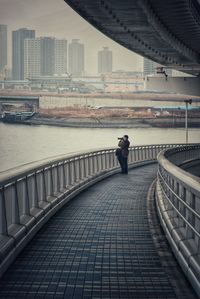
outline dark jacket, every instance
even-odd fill
[[[123,157],[128,157],[129,151],[128,149],[130,145],[130,143],[128,139],[121,139],[118,144],[118,145],[121,149],[121,153]]]

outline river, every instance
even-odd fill
[[[75,153],[81,151],[86,151],[99,148],[114,147],[117,145],[117,137],[123,136],[123,135],[128,133],[131,145],[139,145],[163,143],[185,143],[185,130],[180,128],[176,129],[148,128],[130,128],[126,129],[120,128],[118,129],[114,128],[79,128],[57,127],[40,125],[42,126],[34,126],[10,124],[0,123],[0,162],[0,172],[34,161],[38,161],[43,159],[61,154]],[[189,129],[189,142],[200,142],[200,129]]]

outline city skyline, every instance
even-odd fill
[[[50,76],[66,74],[67,72],[67,57],[68,51],[67,46],[67,40],[63,39],[57,39],[53,37],[42,37],[38,38],[29,38],[24,40],[24,78],[29,78],[41,76]],[[27,29],[20,29],[24,31]]]
[[[66,73],[77,76],[85,75],[85,50],[84,52],[85,45],[81,43],[79,39],[72,39],[71,44],[65,39],[58,39],[55,37],[36,37],[36,33],[34,29],[21,28],[12,32],[12,78],[16,80],[22,80],[25,78],[31,78],[35,76],[47,76],[62,75]],[[98,74],[110,73],[113,71],[112,66],[112,52],[108,47],[104,47],[98,51],[97,63],[98,65]],[[143,69],[144,75],[155,74],[158,64],[146,58],[143,58]],[[4,39],[8,37],[4,33],[0,39],[0,45],[3,45]],[[7,32],[7,25],[0,24],[0,28],[6,28],[6,34]],[[0,58],[0,62],[3,66],[4,59]],[[169,76],[171,73],[168,69]]]
[[[80,39],[81,43],[85,43],[85,68],[87,73],[97,73],[97,52],[103,47],[109,47],[113,52],[113,70],[140,71],[142,70],[143,62],[143,58],[119,45],[95,29],[78,15],[62,0],[55,1],[51,0],[43,0],[42,3],[38,0],[15,0],[15,3],[11,0],[0,0],[0,15],[1,23],[8,25],[8,46],[9,50],[8,57],[9,62],[8,65],[11,66],[11,32],[23,28],[32,29],[36,31],[36,37],[48,36],[55,37],[59,39],[67,39],[69,43],[73,39]]]

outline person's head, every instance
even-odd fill
[[[127,140],[128,139],[128,135],[124,135],[123,138],[123,139]]]

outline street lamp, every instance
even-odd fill
[[[188,99],[190,100],[184,100],[185,104],[186,104],[185,115],[185,126],[186,140],[186,145],[188,142],[188,104],[192,105],[190,104],[192,104],[192,99]]]

